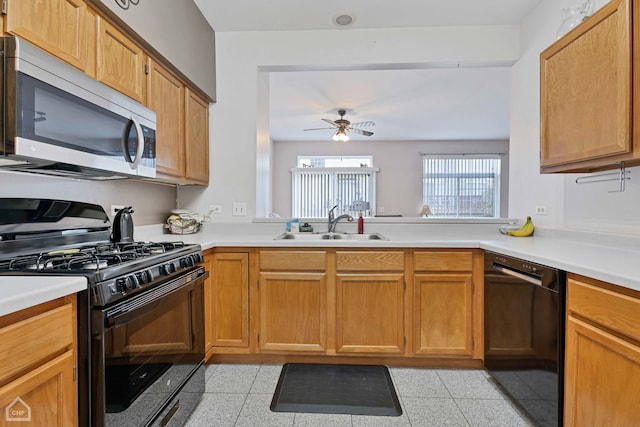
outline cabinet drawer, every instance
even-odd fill
[[[338,251],[336,254],[336,266],[338,271],[404,271],[404,251]]]
[[[414,255],[414,271],[472,271],[472,252],[448,252],[431,251],[427,252],[416,252]]]
[[[567,304],[569,312],[583,317],[610,330],[617,332],[640,341],[640,299],[625,295],[606,289],[598,287],[596,283],[585,283],[572,278],[568,278]]]
[[[327,260],[326,251],[261,251],[259,254],[259,265],[261,271],[269,270],[282,271],[309,271],[326,270]]]
[[[72,303],[61,306],[0,329],[0,365],[2,369],[0,376],[0,384],[6,380],[24,371],[29,370],[36,365],[66,351],[73,346],[74,336],[74,317]]]

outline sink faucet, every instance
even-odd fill
[[[337,224],[340,220],[345,219],[350,222],[354,220],[354,219],[351,215],[345,214],[341,215],[337,217],[334,217],[334,211],[338,206],[339,205],[335,205],[329,212],[328,215],[328,232],[330,233],[335,232],[335,229]]]

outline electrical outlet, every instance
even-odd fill
[[[547,215],[547,206],[536,206],[536,210],[535,211],[536,215]]]
[[[383,214],[385,212],[385,208],[381,206],[378,206],[377,208],[377,212],[381,214]]]
[[[122,205],[111,205],[110,209],[111,213],[111,216],[114,217],[118,211],[124,208],[126,206]]]
[[[232,215],[235,216],[246,216],[246,203],[244,202],[233,202]]]
[[[214,214],[222,214],[222,205],[217,204],[213,204],[209,206],[209,213]]]

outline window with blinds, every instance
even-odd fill
[[[431,156],[425,155],[423,161],[424,172],[423,177],[423,203],[429,206],[434,216],[449,217],[500,217],[500,167],[501,163],[499,155]]]
[[[332,207],[337,205],[336,214],[346,213],[356,217],[361,211],[364,216],[372,216],[375,205],[375,196],[376,176],[378,169],[369,167],[350,168],[334,167],[305,167],[291,169],[292,177],[292,216],[304,218],[325,218]]]

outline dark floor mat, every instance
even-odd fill
[[[271,404],[271,410],[277,412],[301,412],[364,415],[383,416],[399,416],[403,413],[387,367],[383,366],[354,365],[306,364],[295,364],[289,363],[284,365]]]

